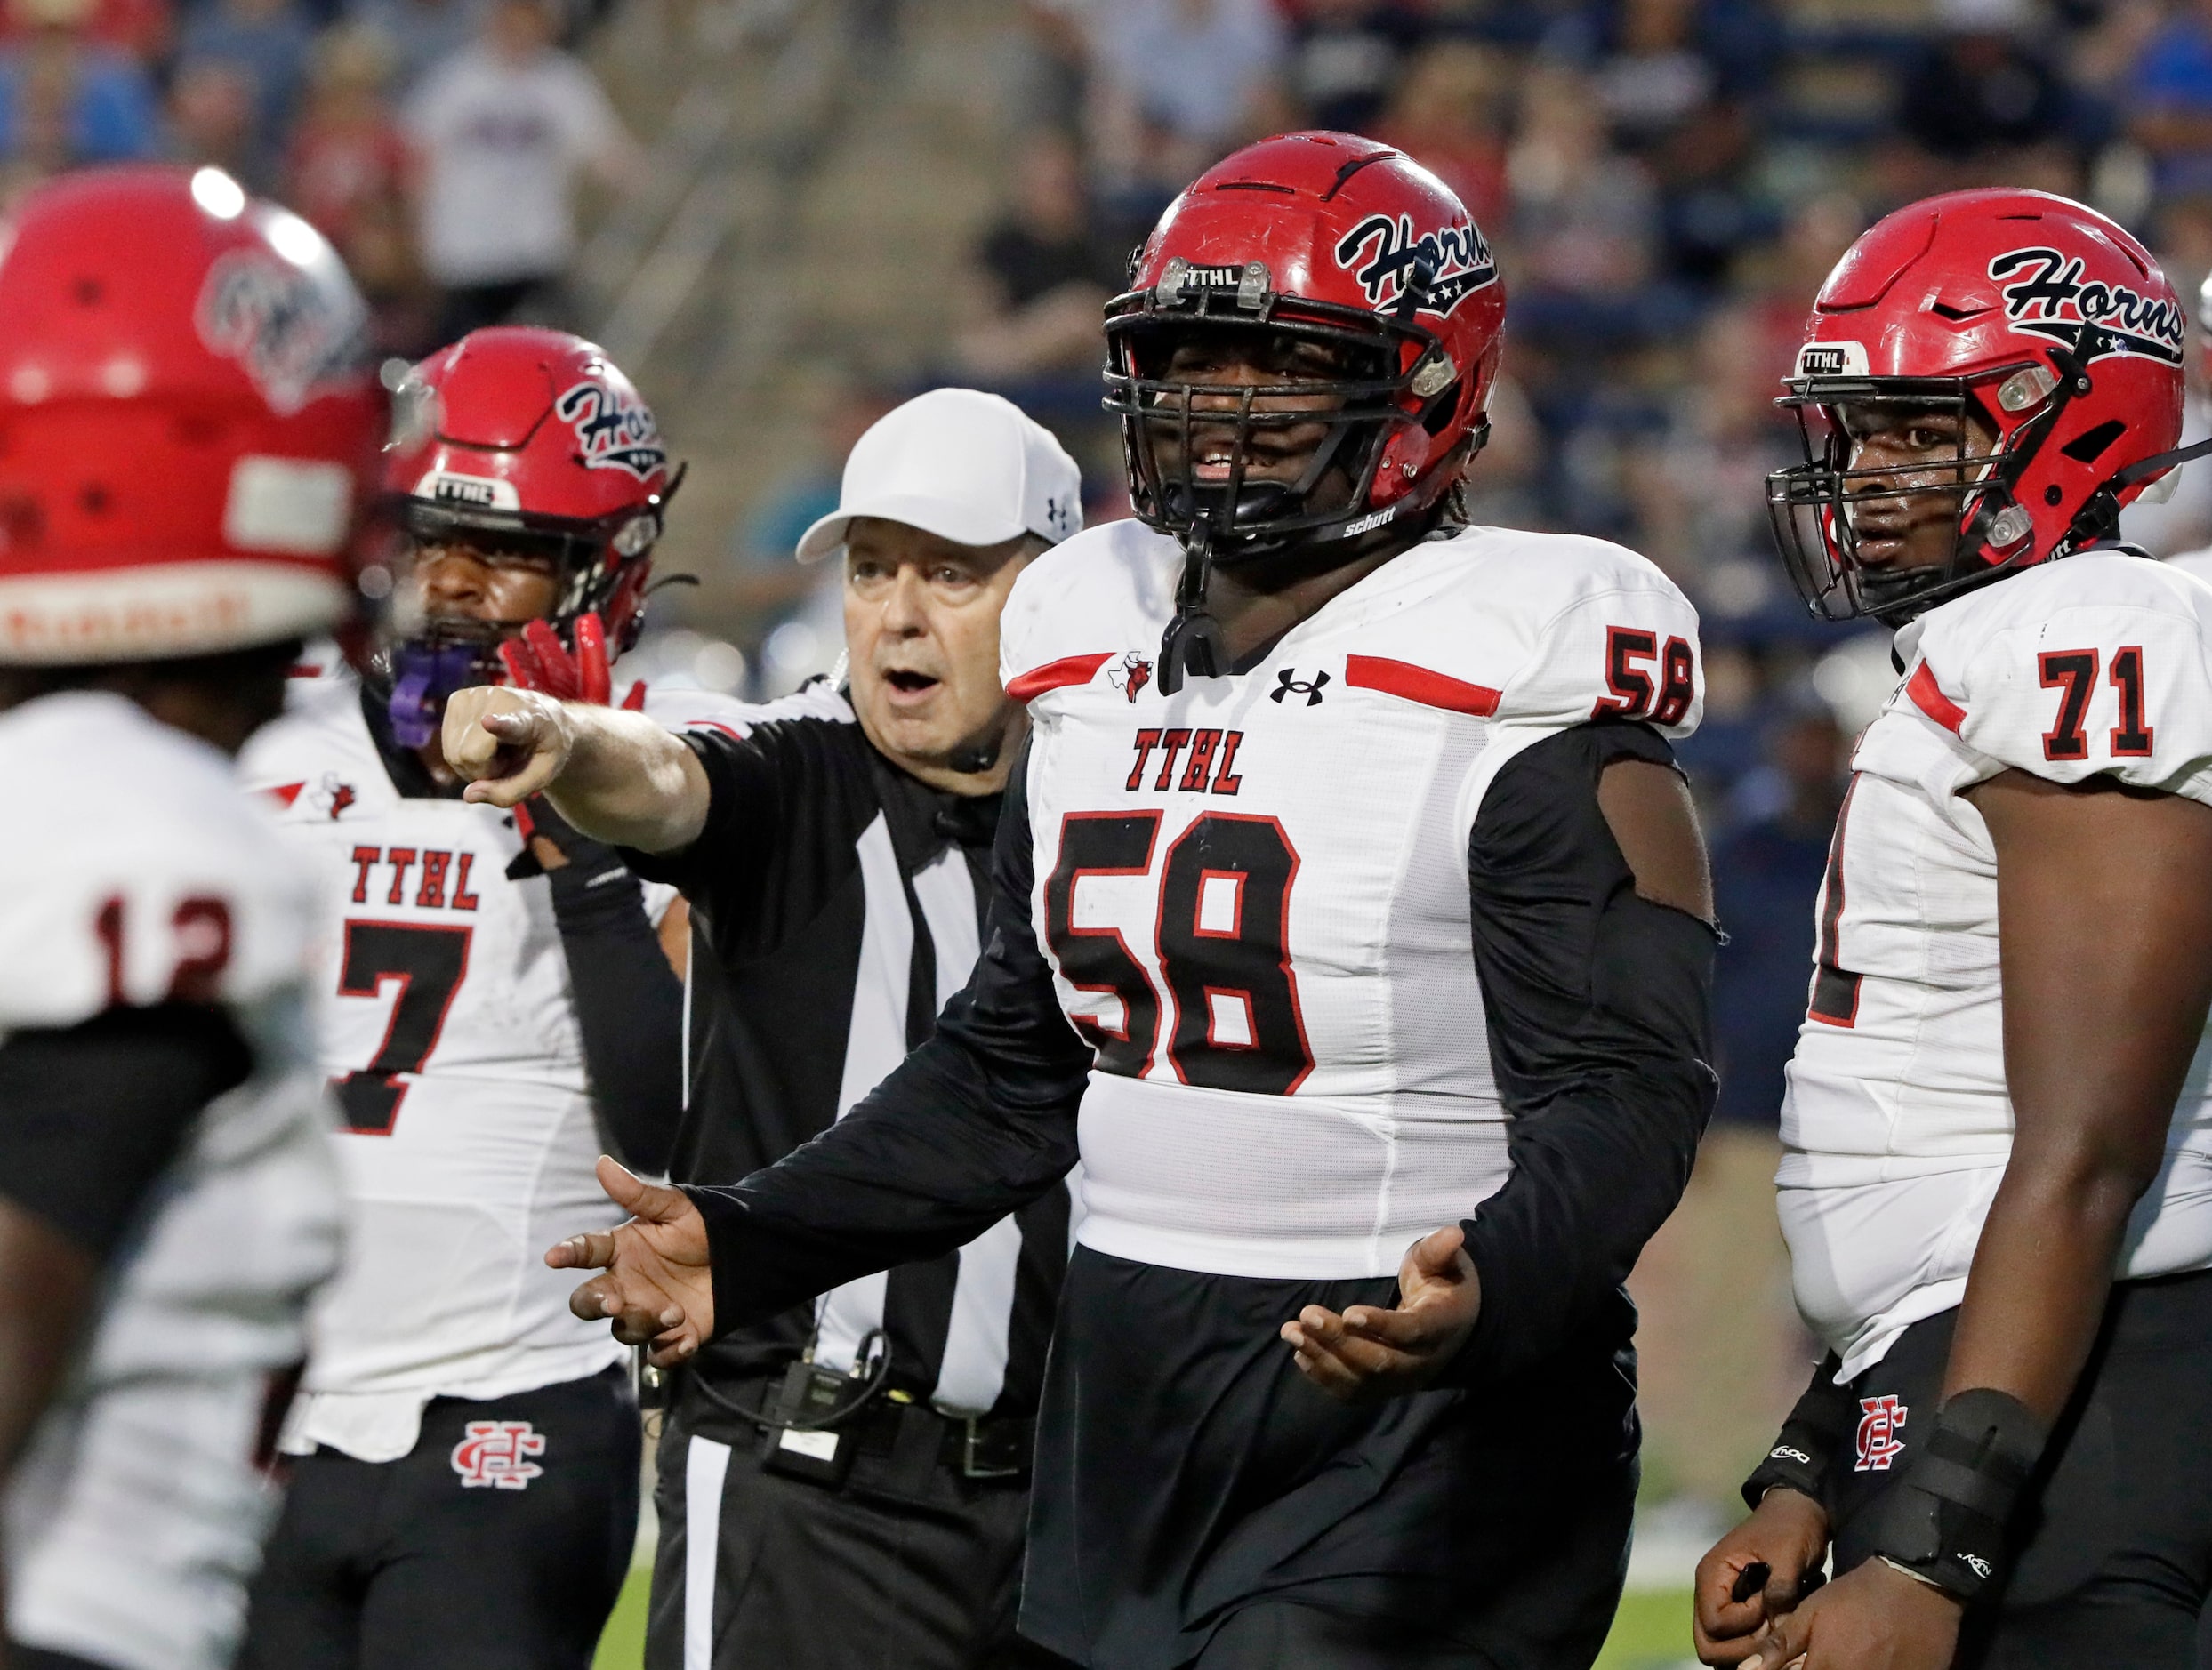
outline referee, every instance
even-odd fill
[[[744,827],[661,862],[634,858],[639,873],[680,886],[713,954],[691,960],[690,1083],[672,1173],[702,1183],[751,1174],[823,1132],[930,1034],[938,1008],[965,984],[976,958],[1001,797],[1026,721],[998,684],[999,614],[1015,578],[1033,556],[1080,528],[1078,469],[1048,433],[994,395],[941,389],[897,407],[864,435],[847,461],[839,510],[806,532],[800,562],[842,555],[849,683],[821,685],[759,710],[730,758],[750,783]],[[852,1282],[810,1305],[727,1334],[673,1377],[659,1454],[659,1541],[646,1657],[652,1670],[897,1664],[913,1670],[995,1664],[1012,1650],[1034,1414],[1071,1226],[1069,1192],[1059,1188],[951,1254]]]

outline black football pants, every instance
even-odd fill
[[[326,1448],[293,1461],[287,1498],[253,1594],[239,1670],[588,1670],[601,1630],[626,1576],[635,1535],[641,1434],[625,1365],[598,1376],[492,1400],[436,1399],[425,1409],[417,1447],[399,1461],[369,1464]]]
[[[1003,1670],[1029,1662],[1013,1634],[1029,1492],[1015,1481],[969,1483],[943,1469],[917,1492],[911,1484],[897,1497],[880,1487],[865,1453],[840,1489],[761,1471],[757,1441],[728,1442],[694,1432],[678,1409],[670,1411],[661,1441],[656,1500],[660,1524],[646,1657],[647,1670]]]
[[[2200,1662],[2200,1621],[2212,1582],[2212,1272],[2116,1284],[2095,1347],[2047,1454],[2043,1486],[2000,1606],[1969,1618],[1957,1663],[1962,1670],[2188,1670]],[[1836,1569],[1846,1571],[1870,1556],[1859,1533],[1862,1509],[1910,1452],[1916,1433],[1933,1425],[1957,1314],[1954,1309],[1910,1327],[1885,1357],[1852,1385],[1863,1408],[1892,1396],[1902,1421],[1860,1438],[1843,1462],[1835,1541]]]

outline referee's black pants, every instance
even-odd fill
[[[762,1471],[758,1438],[737,1438],[718,1421],[703,1433],[680,1393],[663,1427],[656,1501],[661,1531],[653,1577],[646,1670],[993,1670],[1028,1662],[1013,1636],[1029,1495],[1024,1481],[968,1481],[951,1465],[894,1465],[864,1449],[844,1483],[834,1487]],[[764,1384],[729,1389],[746,1406],[760,1405]],[[915,1407],[917,1429],[946,1425]]]
[[[2212,1642],[2199,1635],[2212,1586],[2212,1271],[2115,1284],[2096,1344],[2046,1453],[2040,1497],[2015,1533],[2025,1537],[1999,1606],[1974,1609],[1962,1630],[1958,1670],[2182,1670],[2212,1663]],[[1863,1513],[1911,1449],[1917,1432],[1934,1423],[1958,1313],[1955,1308],[1912,1325],[1851,1387],[1863,1405],[1891,1396],[1896,1400],[1895,1449],[1861,1439],[1841,1457],[1833,1556],[1839,1573],[1869,1559]]]
[[[238,1670],[586,1670],[629,1567],[636,1530],[641,1433],[627,1364],[591,1377],[489,1400],[435,1399],[425,1409],[415,1449],[398,1460],[371,1464],[326,1448],[292,1461],[286,1502],[253,1592]]]

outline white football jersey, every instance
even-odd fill
[[[567,966],[546,879],[507,878],[523,844],[511,813],[453,799],[401,795],[363,717],[359,681],[341,669],[294,684],[286,717],[259,734],[242,761],[246,782],[271,799],[283,837],[309,859],[320,883],[323,928],[316,981],[320,1051],[342,1117],[336,1142],[356,1223],[342,1274],[318,1301],[310,1369],[283,1438],[295,1454],[324,1443],[368,1461],[395,1460],[415,1445],[422,1408],[435,1395],[488,1398],[589,1376],[626,1354],[601,1325],[578,1321],[567,1309],[574,1278],[543,1265],[543,1249],[564,1236],[621,1221],[592,1173],[605,1145],[597,1128]],[[648,887],[648,910],[656,920],[673,890]],[[681,718],[718,700],[692,694]]]
[[[304,1356],[307,1299],[337,1264],[342,1207],[305,1008],[313,897],[308,879],[238,788],[229,760],[116,695],[77,692],[44,697],[0,715],[0,771],[11,809],[0,821],[0,863],[22,881],[0,898],[0,1031],[75,1026],[116,1004],[153,1005],[181,988],[224,1005],[254,1052],[253,1075],[208,1105],[109,1265],[90,1341],[29,1445],[5,1497],[7,1635],[17,1642],[127,1670],[215,1670],[229,1663],[242,1626],[245,1591],[277,1503],[254,1454],[272,1395]]]
[[[1841,1358],[1846,1377],[1878,1361],[1904,1327],[1959,1304],[1983,1221],[2010,1152],[2013,1120],[2004,1071],[1995,855],[1983,820],[1960,791],[2009,767],[2066,783],[2106,773],[2128,783],[2212,802],[2212,590],[2168,566],[2121,551],[2095,551],[2046,565],[1941,605],[1897,635],[1908,675],[1859,742],[1819,906],[1817,963],[1782,1112],[1780,1204],[1800,1311]],[[2172,1125],[2166,1165],[2138,1206],[2121,1248],[2119,1274],[2141,1278],[2212,1264],[2212,1051],[2200,1046]]]
[[[1001,623],[1003,678],[1034,725],[1028,783],[1039,927],[1066,1011],[1100,1054],[1081,1110],[1084,1244],[1132,1260],[1222,1274],[1315,1279],[1390,1274],[1413,1239],[1467,1216],[1509,1175],[1503,1110],[1493,1085],[1472,943],[1467,855],[1470,827],[1492,776],[1525,745],[1605,713],[1646,719],[1674,736],[1693,728],[1702,703],[1695,612],[1656,567],[1628,550],[1591,539],[1480,528],[1417,546],[1363,579],[1232,677],[1189,679],[1173,697],[1162,696],[1153,670],[1184,559],[1178,543],[1128,520],[1081,534],[1037,559],[1017,583]]]

